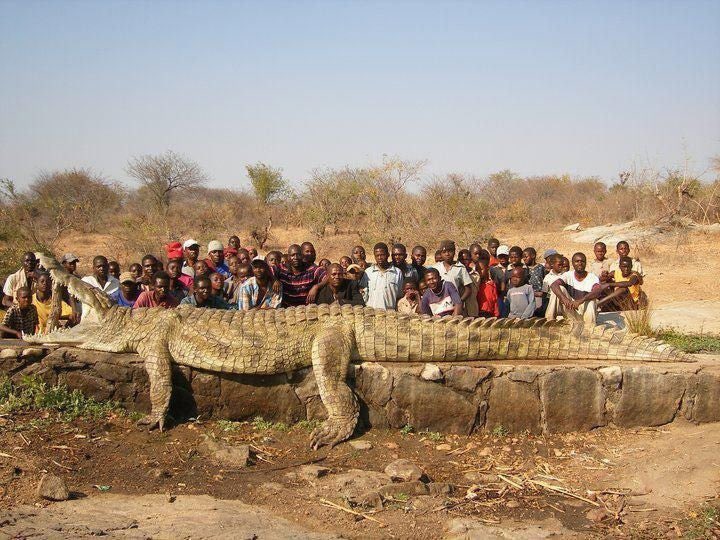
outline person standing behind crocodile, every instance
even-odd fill
[[[169,294],[170,281],[170,277],[165,271],[157,271],[153,278],[153,286],[152,290],[145,291],[140,294],[132,309],[143,308],[161,307],[167,309],[173,308],[178,306],[180,302],[177,298]]]
[[[184,261],[182,265],[182,273],[194,278],[195,276],[195,272],[194,268],[195,264],[198,260],[200,247],[197,241],[193,239],[188,239],[183,244],[183,249]]]
[[[421,300],[421,313],[433,316],[462,315],[463,303],[461,297],[452,281],[442,281],[438,268],[432,267],[426,272],[425,279],[427,288]]]
[[[132,308],[139,295],[138,285],[135,278],[131,272],[124,272],[119,276],[120,288],[110,296],[111,300],[120,307],[128,307]]]
[[[203,276],[195,279],[193,293],[188,296],[181,301],[179,305],[190,305],[195,307],[199,307],[217,309],[230,309],[229,305],[222,297],[211,294],[211,283],[209,277]]]
[[[32,293],[30,287],[20,287],[14,291],[15,297],[15,303],[11,305],[5,314],[0,325],[0,337],[4,337],[8,336],[13,338],[22,339],[22,334],[34,334],[38,328],[39,322],[38,313],[36,308],[31,299]]]
[[[487,245],[487,249],[490,255],[490,259],[489,263],[490,267],[497,265],[500,261],[498,254],[498,248],[500,247],[500,243],[498,239],[494,238],[490,238]]]
[[[145,291],[152,290],[153,282],[152,276],[158,271],[159,267],[157,258],[151,254],[147,254],[141,259],[142,273],[138,281],[141,291]]]
[[[400,243],[393,244],[392,253],[392,264],[402,272],[404,281],[405,280],[419,281],[419,277],[417,271],[414,266],[407,263],[407,249],[405,245]]]
[[[81,280],[105,292],[108,296],[112,296],[120,287],[120,281],[109,274],[109,264],[107,258],[101,255],[99,255],[93,258],[93,275],[83,277]],[[82,316],[84,319],[91,310],[83,303]]]
[[[534,291],[536,307],[536,316],[543,317],[545,312],[540,313],[543,297],[542,286],[545,275],[545,268],[544,264],[537,263],[537,253],[534,247],[526,247],[522,253],[522,260],[524,265],[527,270],[527,281],[532,287]]]
[[[491,265],[489,270],[491,279],[495,282],[498,302],[499,317],[507,317],[505,298],[506,288],[506,280],[505,278],[509,260],[509,247],[506,245],[501,245],[496,250],[496,256],[497,264]],[[491,253],[491,262],[492,260],[492,251]]]
[[[237,291],[237,308],[242,311],[248,311],[252,309],[272,309],[279,308],[282,303],[283,293],[282,284],[274,288],[275,279],[268,263],[263,259],[255,259],[251,261],[251,265],[253,276],[244,281]],[[277,292],[273,291],[276,288]]]
[[[464,314],[469,317],[477,317],[479,314],[479,309],[477,301],[478,284],[480,280],[479,274],[475,268],[472,261],[472,253],[470,249],[463,249],[458,252],[458,259],[465,267],[472,281],[471,285],[469,285],[471,292],[470,294],[464,303]],[[474,244],[478,249],[481,246]]]
[[[360,245],[356,245],[358,246],[353,247],[351,254],[352,256],[352,260],[353,264],[357,264],[361,269],[365,270],[369,266],[366,260],[366,253],[364,247]]]
[[[381,242],[374,246],[373,251],[376,263],[368,268],[365,272],[368,278],[366,306],[376,308],[374,309],[391,310],[395,310],[397,305],[398,300],[402,297],[403,293],[402,289],[403,281],[402,271],[396,267],[392,266],[389,261],[389,250],[387,244]]]
[[[418,282],[423,281],[426,270],[425,264],[427,257],[427,251],[425,247],[420,245],[417,245],[413,248],[411,253],[412,265],[415,269],[418,275]]]
[[[287,267],[283,266],[277,267],[275,271],[279,283],[282,287],[282,307],[302,306],[307,303],[309,294],[312,289],[316,292],[325,277],[325,270],[317,266],[310,266],[303,256],[301,246],[294,244],[288,247],[288,255],[289,259]]]
[[[10,275],[5,282],[3,289],[4,296],[1,303],[6,307],[12,306],[16,298],[18,290],[23,287],[27,287],[32,291],[35,287],[37,263],[37,258],[33,252],[28,251],[22,255],[22,266],[18,271]]]
[[[319,288],[316,300],[316,304],[331,304],[337,302],[342,305],[364,306],[365,303],[359,289],[358,280],[346,279],[344,270],[340,264],[336,263],[331,263],[327,270],[327,283]]]
[[[452,282],[460,295],[461,303],[464,303],[469,297],[472,292],[471,286],[473,282],[464,264],[454,260],[455,254],[455,243],[450,240],[445,240],[440,243],[441,261],[433,265],[438,271],[441,281]],[[429,290],[431,285],[426,280]]]
[[[216,272],[220,274],[225,278],[230,277],[230,272],[224,260],[224,248],[221,242],[217,240],[211,240],[208,245],[208,255],[205,261],[211,272]]]
[[[612,262],[610,266],[609,273],[613,275],[615,271],[620,269],[620,262],[623,257],[629,257],[630,249],[629,243],[626,241],[621,241],[617,243],[616,248],[618,259]],[[642,265],[639,259],[632,258],[632,271],[643,277],[645,276]]]
[[[606,257],[607,247],[605,243],[601,242],[596,242],[594,245],[593,250],[595,258],[590,264],[589,270],[599,278],[601,282],[608,280],[610,271],[611,261]]]
[[[241,247],[241,243],[240,238],[236,235],[232,235],[228,240],[228,247],[233,249],[237,252]]]
[[[397,310],[399,313],[412,314],[420,314],[420,303],[421,297],[419,290],[418,282],[406,280],[403,285],[404,296],[398,301]]]
[[[514,267],[511,272],[508,291],[507,290],[506,301],[508,305],[508,317],[514,319],[528,319],[532,317],[536,308],[535,303],[535,292],[532,286],[527,283],[527,277],[526,268],[520,267]]]

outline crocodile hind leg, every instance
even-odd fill
[[[356,397],[346,383],[347,372],[350,361],[351,345],[349,332],[341,327],[330,326],[320,330],[313,341],[312,350],[312,365],[321,398],[328,412],[328,419],[311,434],[311,447],[316,449],[324,445],[334,446],[350,437],[354,430],[359,414],[359,407]]]
[[[137,423],[148,426],[150,430],[157,428],[163,432],[165,417],[168,410],[172,391],[172,383],[171,356],[168,349],[166,335],[166,325],[162,325],[164,330],[154,332],[153,336],[138,346],[138,354],[145,359],[144,365],[150,382],[150,391],[151,413]]]

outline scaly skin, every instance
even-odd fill
[[[175,363],[213,372],[266,375],[287,372],[312,365],[322,401],[328,410],[328,420],[312,434],[312,446],[334,445],[350,437],[356,425],[359,411],[357,400],[344,380],[351,361],[434,362],[515,359],[559,360],[580,359],[619,361],[687,361],[685,354],[660,341],[619,330],[609,325],[589,326],[580,321],[569,321],[452,318],[431,318],[369,308],[333,305],[313,305],[279,310],[231,311],[181,306],[173,311],[160,308],[138,309],[108,307],[102,292],[69,275],[53,259],[40,255],[41,262],[50,272],[54,282],[67,286],[72,294],[89,306],[98,322],[87,320],[74,328],[24,338],[29,342],[71,344],[81,348],[112,352],[136,352],[144,358],[150,382],[151,413],[143,422],[162,430],[171,395],[171,363]]]

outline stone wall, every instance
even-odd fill
[[[416,429],[464,434],[480,429],[493,429],[500,426],[511,432],[542,433],[584,431],[611,424],[626,427],[663,425],[681,417],[694,422],[720,421],[720,361],[710,357],[700,357],[697,363],[670,364],[648,363],[606,365],[596,362],[510,365],[506,363],[424,364],[417,365],[365,363],[351,367],[348,380],[361,400],[361,416],[366,426],[399,428],[409,424]],[[268,420],[294,422],[304,419],[323,419],[326,413],[318,394],[312,370],[308,368],[291,373],[267,376],[220,375],[177,365],[174,369],[174,392],[171,412],[177,418],[196,417],[238,420],[260,416]],[[66,348],[29,348],[3,342],[0,346],[0,371],[16,379],[25,375],[36,375],[51,384],[63,383],[99,400],[115,400],[130,410],[149,411],[148,381],[140,358],[133,354],[117,354]]]

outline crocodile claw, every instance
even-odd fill
[[[147,426],[149,432],[157,428],[158,428],[161,433],[164,429],[164,415],[157,415],[151,413],[138,421],[136,425],[143,426]]]
[[[327,445],[331,448],[350,437],[354,430],[356,422],[355,417],[341,418],[335,417],[327,420],[320,426],[314,430],[311,436],[311,449],[316,450],[323,446]]]

